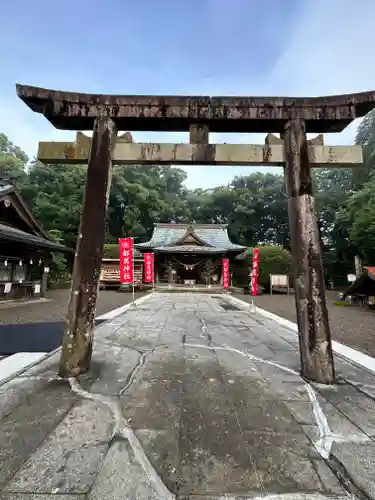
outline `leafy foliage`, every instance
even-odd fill
[[[259,274],[258,281],[267,291],[270,286],[270,274],[290,274],[291,256],[289,251],[279,246],[273,245],[259,246]],[[246,268],[250,269],[252,265],[253,253],[253,248],[249,248],[247,254],[245,261]]]
[[[114,259],[118,259],[120,258],[119,253],[119,245],[117,244],[106,244],[104,245],[103,254],[103,258]]]

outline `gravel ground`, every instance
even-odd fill
[[[54,290],[48,292],[48,297],[49,301],[37,303],[24,304],[16,305],[10,303],[8,307],[2,304],[0,311],[0,324],[15,324],[34,323],[59,321],[64,320],[67,309],[69,294],[69,290]],[[98,316],[130,302],[132,298],[132,294],[128,293],[120,293],[109,291],[99,291],[99,296],[96,314]],[[135,293],[136,299],[144,294],[142,293]]]
[[[365,311],[356,306],[345,307],[336,305],[332,303],[338,299],[337,293],[333,292],[327,292],[327,300],[332,337],[333,339],[358,350],[364,353],[375,357],[375,313],[372,311]],[[296,322],[296,316],[294,296],[290,296],[278,294],[271,295],[263,295],[256,297],[255,301],[256,305],[291,321]],[[247,295],[237,296],[244,300],[251,301],[251,296]]]

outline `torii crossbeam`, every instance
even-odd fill
[[[118,165],[196,165],[257,166],[262,165],[285,166],[285,153],[283,141],[270,134],[266,138],[266,144],[233,144],[139,143],[135,143],[119,136],[115,143],[112,158],[112,163]],[[91,147],[91,138],[78,131],[75,142],[39,142],[38,159],[42,162],[48,164],[87,164]],[[360,146],[323,146],[323,136],[319,136],[319,139],[308,142],[308,160],[312,167],[337,167],[362,165],[362,150]]]
[[[264,97],[130,96],[83,94],[50,90],[27,86],[17,85],[17,94],[32,110],[43,114],[56,128],[70,130],[93,130],[93,140],[79,133],[75,143],[40,143],[38,158],[45,163],[88,163],[88,169],[84,203],[74,265],[71,294],[59,374],[63,376],[74,376],[89,369],[92,347],[95,309],[104,239],[104,223],[111,177],[111,164],[149,164],[258,165],[263,164],[284,166],[288,201],[289,223],[291,236],[296,303],[300,343],[302,376],[323,383],[332,383],[335,379],[319,234],[315,214],[310,167],[321,166],[351,167],[362,164],[362,152],[360,146],[342,147],[326,147],[321,136],[308,142],[306,133],[340,132],[353,120],[366,114],[375,107],[375,92],[312,98]],[[128,138],[117,138],[117,130],[132,131],[189,131],[191,144],[138,144],[129,142]],[[281,139],[268,134],[265,145],[209,145],[209,132],[257,132],[280,133]]]

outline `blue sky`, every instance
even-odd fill
[[[31,157],[35,155],[39,140],[74,140],[75,133],[55,130],[45,118],[32,112],[16,97],[15,82],[56,89],[87,92],[131,94],[276,95],[321,95],[372,90],[375,86],[375,65],[373,61],[373,20],[375,16],[375,0],[101,0],[18,0],[1,4],[0,55],[0,132],[5,132],[12,141],[24,149]],[[234,175],[251,172],[252,168],[234,167],[187,167],[189,187],[210,187],[227,183]],[[188,142],[187,134],[136,133],[132,135],[136,141]],[[263,135],[247,134],[243,135],[211,134],[211,142],[263,142]],[[339,134],[327,134],[326,144],[352,144],[358,122]]]

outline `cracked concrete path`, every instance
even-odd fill
[[[264,498],[291,500],[314,498],[344,498],[375,499],[375,376],[340,358],[335,358],[340,380],[336,386],[309,385],[299,377],[299,357],[296,333],[239,305],[228,297],[191,294],[158,294],[97,328],[95,334],[92,368],[89,374],[70,380],[61,380],[56,377],[59,354],[55,354],[6,384],[0,385],[0,500],[40,499],[58,498],[62,500],[153,499],[198,500]]]

